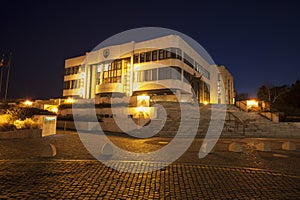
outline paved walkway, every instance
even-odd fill
[[[43,138],[27,139],[0,140],[0,199],[114,199],[249,199],[299,199],[300,193],[300,151],[286,151],[280,150],[280,144],[288,139],[263,139],[271,141],[273,150],[269,152],[260,152],[255,150],[254,145],[259,139],[221,139],[217,144],[213,152],[203,159],[197,158],[202,139],[197,138],[185,154],[174,163],[160,170],[146,173],[127,173],[114,170],[95,160],[83,146],[77,134],[73,132],[58,131],[57,135]],[[111,135],[110,139],[121,147],[130,151],[141,152],[149,152],[160,148],[172,138],[155,138],[133,140],[119,135]],[[57,147],[58,153],[55,158],[43,159],[39,157],[41,149],[50,142]],[[234,141],[243,143],[244,153],[234,153],[226,151],[228,144]],[[146,167],[142,162],[119,161],[114,164],[126,167],[137,165],[141,168]],[[299,150],[300,139],[294,139],[297,145]],[[162,163],[151,163],[154,167]]]

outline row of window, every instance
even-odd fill
[[[75,89],[80,88],[83,84],[83,79],[78,79],[74,80],[64,81],[64,84],[63,89],[67,90],[68,89]]]
[[[187,83],[191,84],[195,92],[196,97],[202,102],[206,101],[210,102],[210,85],[206,83],[202,80],[200,79],[196,80],[194,76],[195,75],[193,75],[186,71],[181,69],[182,68],[171,66],[173,67],[166,67],[155,69],[144,70],[135,72],[134,77],[134,81],[137,82],[144,82],[149,81],[164,80],[168,79],[177,80],[181,80],[182,71],[183,71],[184,81]]]
[[[197,71],[203,76],[209,80],[210,80],[210,72],[204,68],[204,67],[199,64],[200,63],[195,62],[195,67],[196,71]]]
[[[69,75],[78,74],[79,72],[83,72],[84,70],[84,66],[75,66],[71,67],[65,68],[65,75]]]
[[[134,54],[134,58],[133,62],[136,63],[141,63],[154,61],[168,59],[172,58],[175,59],[182,59],[182,53],[181,49],[172,47],[170,48],[162,49],[145,52],[139,53]]]
[[[164,67],[155,69],[143,70],[135,72],[134,77],[134,81],[137,82],[153,81],[160,80],[173,79],[177,80],[181,80],[181,75],[182,71],[181,68],[172,66],[173,67]]]
[[[194,60],[194,59],[184,52],[182,58],[182,50],[178,48],[174,48],[172,47],[170,48],[162,49],[145,52],[139,53],[134,54],[133,62],[136,63],[141,63],[155,61],[159,60],[170,59],[170,58],[182,60],[183,57],[183,62],[203,75],[205,78],[210,79],[210,75],[209,71],[205,69],[205,68],[195,61]]]
[[[100,76],[101,76],[103,83],[117,83],[121,82],[122,70],[122,64],[125,72],[128,67],[129,62],[130,64],[130,59],[128,58],[124,58],[126,59],[117,59],[110,63],[104,64],[103,71],[102,75],[101,72],[103,70],[96,70],[98,71],[97,76],[97,84],[100,84]],[[100,66],[101,68],[101,65]]]

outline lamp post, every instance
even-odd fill
[[[2,81],[4,66],[4,55],[3,53],[2,58],[0,62],[0,94],[1,96],[2,86]]]
[[[11,52],[10,55],[9,59],[6,64],[5,67],[6,65],[7,70],[6,85],[4,100],[5,104],[7,100],[8,88],[9,82],[10,68],[11,64],[12,54]]]
[[[3,53],[2,58],[0,62],[0,96],[2,91],[2,86],[4,71],[7,70],[6,84],[5,88],[4,99],[4,103],[6,103],[7,99],[8,90],[9,82],[10,70],[12,55],[12,53],[10,53],[10,56],[7,62],[5,64],[4,59],[4,55]]]
[[[201,86],[200,85],[202,77],[202,76],[201,74],[198,78],[196,75],[196,73],[193,73],[195,74],[189,77],[189,81],[191,84],[191,91],[193,95],[193,92],[194,86],[196,90],[198,90],[198,91],[197,91],[198,95],[196,95],[196,91],[195,92],[196,99],[197,99],[200,104],[200,99],[201,93],[200,93],[199,89],[200,91]],[[203,91],[203,88],[202,89]],[[197,97],[198,96],[200,97]]]

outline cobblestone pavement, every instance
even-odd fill
[[[272,142],[272,152],[260,152],[255,150],[253,146],[259,139],[221,139],[217,144],[213,152],[203,159],[197,157],[202,140],[197,138],[185,154],[174,163],[163,169],[146,173],[130,173],[120,172],[108,167],[94,159],[83,146],[77,134],[73,132],[58,131],[57,135],[43,138],[0,140],[0,199],[299,199],[300,193],[300,151],[286,151],[280,150],[280,143],[288,139],[264,139]],[[114,143],[127,150],[138,152],[147,152],[160,148],[172,138],[155,138],[133,140],[127,137],[111,134],[110,138]],[[57,147],[58,153],[55,158],[40,158],[41,149],[50,142]],[[227,151],[228,144],[232,142],[242,142],[244,153],[235,153]],[[130,167],[137,164],[140,168],[147,167],[143,162],[118,161],[113,164]],[[293,139],[299,149],[300,139]],[[156,166],[162,163],[150,163],[150,165]]]

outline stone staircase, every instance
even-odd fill
[[[256,112],[243,112],[233,105],[228,105],[225,107],[221,105],[209,105],[200,107],[200,117],[196,107],[190,104],[182,104],[183,116],[181,116],[180,107],[178,103],[170,102],[160,102],[158,109],[158,118],[151,121],[151,126],[158,136],[168,136],[172,137],[176,135],[180,126],[180,135],[185,136],[190,136],[193,132],[197,131],[197,137],[204,137],[207,133],[208,129],[210,125],[210,133],[218,133],[218,126],[222,121],[222,113],[226,115],[225,120],[223,118],[224,125],[222,131],[221,137],[300,137],[300,129],[292,124],[294,123],[285,122],[275,123],[267,119]],[[167,116],[165,124],[164,121],[164,116]],[[196,129],[197,126],[196,121],[199,121],[198,125],[198,129]],[[224,111],[226,108],[226,113]]]
[[[246,126],[245,136],[262,137],[269,137],[267,136],[274,137],[278,137],[282,136],[289,137],[296,136],[300,137],[300,129],[297,127],[291,122],[278,122],[280,123],[273,122],[264,117],[257,112],[245,112],[240,110],[236,107],[233,105],[228,105],[227,109],[234,115],[241,119],[245,124]]]

